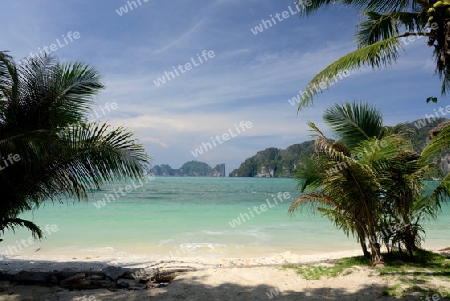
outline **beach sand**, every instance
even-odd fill
[[[305,280],[292,269],[282,269],[283,264],[309,263],[318,266],[328,265],[335,259],[360,255],[360,250],[346,252],[328,253],[317,255],[298,255],[287,252],[270,257],[258,258],[198,258],[192,257],[157,259],[142,260],[121,258],[92,258],[29,256],[12,258],[0,265],[0,271],[15,271],[58,270],[73,268],[88,270],[101,264],[133,268],[151,267],[162,270],[171,269],[183,269],[188,272],[177,273],[176,278],[167,284],[158,284],[159,287],[137,290],[119,289],[112,291],[107,289],[69,290],[56,286],[22,285],[12,283],[8,281],[0,281],[0,300],[17,301],[35,300],[39,301],[124,300],[287,300],[378,300],[399,300],[399,298],[380,295],[384,288],[394,286],[396,279],[379,275],[375,268],[365,267],[353,267],[351,273],[343,273],[335,278],[323,277],[319,280]],[[449,283],[443,283],[438,279],[429,279],[435,287],[449,287]],[[425,293],[413,293],[402,300],[419,300]]]

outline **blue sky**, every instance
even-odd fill
[[[99,119],[117,126],[122,125],[134,132],[156,164],[167,163],[176,169],[189,160],[205,161],[211,165],[226,163],[227,173],[258,151],[270,147],[284,148],[292,144],[309,140],[307,121],[312,121],[324,128],[321,117],[326,108],[343,101],[363,100],[376,104],[382,111],[387,125],[423,118],[449,101],[442,97],[439,104],[425,103],[427,96],[438,96],[439,80],[435,75],[431,52],[424,39],[409,43],[396,65],[378,70],[366,69],[352,72],[350,76],[339,81],[329,90],[315,97],[315,105],[299,113],[288,101],[299,93],[316,73],[341,56],[355,49],[354,41],[355,25],[362,18],[357,11],[338,5],[301,20],[288,9],[294,9],[293,0],[147,0],[136,0],[132,11],[127,1],[43,0],[36,1],[10,0],[3,3],[0,15],[0,49],[10,51],[17,61],[59,40],[60,45],[54,53],[62,61],[79,60],[94,66],[102,75],[106,89],[94,99],[97,113],[108,103],[117,102],[117,108],[106,113]],[[252,123],[252,127],[196,157],[191,152],[217,135],[221,136],[242,121]],[[159,86],[153,82],[167,72],[174,72],[173,66],[184,65],[193,60],[198,64]],[[288,11],[287,18],[255,35],[250,31],[273,15]],[[198,56],[205,50],[214,52],[214,57],[200,63]],[[79,33],[79,39],[68,40],[68,31]],[[115,11],[126,6],[129,11],[121,16]]]

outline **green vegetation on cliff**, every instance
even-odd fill
[[[314,151],[314,141],[310,140],[299,144],[295,144],[290,146],[284,150],[273,147],[257,152],[257,154],[245,160],[238,169],[233,170],[229,175],[231,177],[291,177],[299,164],[307,157],[311,156]],[[446,120],[445,118],[437,118],[430,117],[408,123],[399,124],[403,129],[408,139],[411,140],[414,150],[420,154],[429,141],[429,131],[436,126]],[[448,172],[448,166],[443,165],[430,174],[434,177],[441,177]]]
[[[408,123],[404,123],[404,127],[410,130],[413,133],[408,138],[411,140],[414,150],[419,153],[425,148],[426,144],[430,141],[429,136],[429,131],[435,127],[439,124],[447,120],[446,118],[432,118],[432,117],[428,119],[426,118]]]
[[[229,176],[232,177],[290,177],[293,173],[299,162],[301,162],[303,158],[311,156],[314,151],[314,141],[307,141],[300,144],[295,144],[290,146],[284,150],[272,147],[263,151],[259,151],[255,156],[247,159],[241,164],[239,168],[231,172]]]

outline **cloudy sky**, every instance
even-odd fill
[[[102,74],[106,89],[95,98],[96,111],[101,120],[116,125],[123,125],[132,130],[151,156],[154,164],[167,163],[176,169],[189,160],[205,161],[211,165],[225,162],[227,173],[258,151],[270,147],[284,148],[292,144],[309,140],[307,120],[322,125],[321,119],[324,109],[337,102],[363,100],[376,104],[382,110],[387,125],[419,119],[450,103],[443,97],[438,104],[426,104],[425,99],[430,96],[438,96],[439,83],[425,38],[404,45],[405,53],[394,66],[374,71],[370,69],[355,71],[315,98],[315,105],[300,112],[287,101],[296,96],[316,73],[341,56],[355,49],[354,40],[355,24],[362,18],[357,11],[338,5],[309,17],[300,19],[291,0],[140,0],[130,1],[118,0],[98,1],[76,0],[4,0],[0,12],[0,50],[10,51],[17,61],[47,47],[62,61],[77,60],[93,65]],[[235,136],[196,157],[191,153],[198,147],[231,130]],[[251,123],[252,127],[238,133],[234,127],[242,121]],[[256,27],[261,25],[263,19],[267,25],[255,35]],[[107,104],[116,103],[117,107],[107,109]],[[268,20],[275,19],[270,28]]]

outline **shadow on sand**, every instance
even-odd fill
[[[17,301],[94,301],[125,300],[129,301],[152,300],[198,300],[202,301],[217,300],[240,300],[244,301],[251,300],[357,300],[365,301],[376,300],[422,300],[423,294],[419,294],[403,298],[397,298],[380,295],[386,287],[378,284],[371,284],[368,277],[368,283],[355,290],[350,289],[350,282],[348,288],[331,288],[325,287],[315,288],[305,287],[309,284],[304,280],[300,280],[297,291],[283,289],[283,283],[274,278],[271,285],[251,285],[231,283],[222,283],[218,280],[216,285],[204,285],[206,277],[210,283],[213,275],[199,276],[192,275],[188,272],[177,278],[167,285],[163,283],[157,288],[138,290],[117,289],[112,291],[107,289],[86,289],[80,290],[63,288],[58,286],[21,284],[5,279],[4,266],[0,264],[0,276],[2,271],[4,276],[0,278],[0,300]],[[23,266],[19,269],[30,271],[34,265],[40,271],[52,271],[56,269],[67,268],[83,270],[99,270],[106,263],[94,262],[67,262],[57,263],[49,261],[43,261],[31,263],[22,261]],[[11,261],[11,267],[19,263]],[[155,264],[149,262],[141,264]]]

